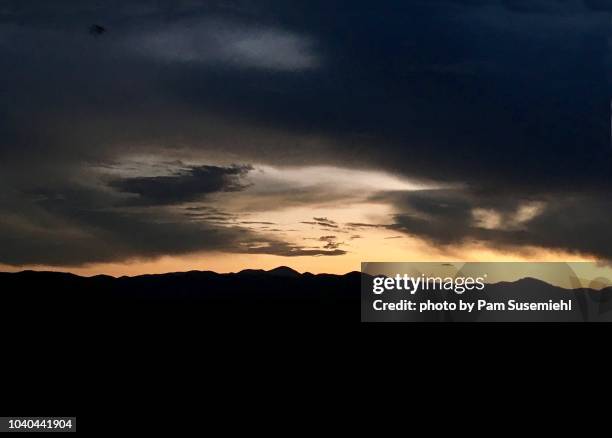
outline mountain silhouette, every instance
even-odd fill
[[[271,321],[357,323],[361,306],[361,320],[457,321],[558,320],[561,314],[548,312],[522,313],[508,312],[499,314],[479,312],[468,315],[441,312],[417,317],[404,314],[383,315],[371,313],[367,300],[373,299],[370,293],[361,297],[361,289],[370,290],[372,277],[356,271],[344,275],[300,273],[288,267],[283,266],[270,270],[244,270],[237,273],[220,274],[212,271],[191,271],[117,278],[105,275],[83,277],[68,273],[25,271],[17,273],[0,273],[0,302],[7,315],[20,323],[41,317],[52,324],[68,321],[72,324],[99,324],[102,328],[119,321],[132,321],[149,326],[163,324],[205,324],[212,321],[239,323],[247,321],[260,324]],[[566,290],[535,279],[526,278],[515,282],[491,284],[478,296],[467,294],[460,295],[440,291],[414,295],[413,299],[447,300],[451,301],[481,298],[492,300],[544,301],[568,298],[574,301],[576,312],[561,315],[566,320],[610,320],[612,310],[612,287],[598,291],[588,289]]]
[[[98,276],[83,277],[68,273],[25,271],[17,273],[0,273],[1,300],[3,308],[23,309],[28,318],[33,310],[43,314],[56,312],[65,316],[73,312],[88,312],[95,316],[123,317],[149,315],[166,320],[185,320],[190,318],[195,321],[280,320],[297,321],[326,319],[332,321],[358,320],[361,273],[355,272],[344,275],[300,273],[290,268],[283,266],[268,271],[260,270],[246,270],[236,273],[221,274],[210,271],[195,271],[125,277]]]
[[[260,269],[256,270],[252,269],[247,269],[243,270],[238,273],[240,275],[261,275],[266,274],[279,276],[292,277],[298,277],[304,274],[301,274],[297,271],[291,268],[285,266],[281,266],[267,271]],[[303,275],[307,275],[310,273],[306,273]]]
[[[291,268],[285,266],[281,266],[273,269],[269,271],[267,271],[269,275],[270,274],[279,276],[292,277],[299,277],[301,274]]]

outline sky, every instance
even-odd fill
[[[143,1],[0,0],[0,270],[47,269],[85,274],[129,275],[198,269],[225,272],[287,265],[301,271],[342,273],[359,269],[364,261],[598,261],[605,265],[612,261],[612,152],[610,118],[612,91],[612,0],[589,0],[255,1]]]

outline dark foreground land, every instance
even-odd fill
[[[50,415],[78,415],[81,430],[99,428],[98,416],[104,416],[109,408],[115,413],[118,405],[132,413],[136,405],[123,395],[133,389],[135,380],[154,394],[149,400],[156,400],[165,385],[190,390],[199,378],[206,382],[205,398],[213,384],[222,384],[221,374],[235,366],[234,380],[248,378],[261,361],[277,357],[276,366],[284,368],[288,349],[310,356],[306,347],[296,348],[302,342],[309,342],[316,351],[336,351],[336,338],[346,346],[348,336],[359,324],[359,272],[341,276],[301,274],[285,268],[271,271],[247,271],[235,274],[219,274],[211,272],[192,272],[117,278],[102,276],[86,278],[64,273],[38,272],[0,273],[0,331],[3,335],[3,363],[8,366],[3,385],[3,397],[14,411],[38,405],[40,412],[58,412]],[[346,328],[341,335],[332,335],[329,324]],[[164,400],[170,405],[189,399],[169,397]],[[116,432],[115,414],[106,417]],[[357,346],[357,337],[352,335],[352,346]],[[175,383],[185,376],[190,376],[186,382]],[[258,382],[262,374],[252,378]]]
[[[413,324],[402,324],[403,330],[390,330],[399,326],[390,324],[360,324],[361,282],[372,278],[355,272],[344,275],[300,274],[287,268],[279,268],[271,271],[245,271],[234,274],[219,274],[212,272],[192,272],[117,278],[102,276],[86,278],[64,273],[36,272],[0,273],[0,329],[4,336],[5,363],[11,366],[9,376],[21,376],[9,380],[15,387],[6,398],[14,406],[27,406],[34,402],[68,412],[96,412],[90,403],[113,386],[117,374],[131,383],[135,376],[145,380],[147,386],[156,390],[160,376],[170,377],[173,381],[184,374],[184,367],[202,360],[210,367],[220,363],[225,370],[227,359],[240,370],[234,376],[249,376],[248,370],[266,358],[277,357],[274,369],[294,370],[285,363],[293,350],[294,363],[309,364],[318,358],[350,357],[350,364],[330,373],[334,376],[343,374],[365,358],[373,360],[386,352],[411,352],[419,345],[429,350],[444,351],[451,358],[463,357],[465,345],[481,345],[463,331],[442,324],[417,327]],[[534,301],[571,297],[576,310],[569,320],[612,320],[612,287],[602,292],[562,290],[536,280],[513,282],[489,287],[488,297],[522,298],[526,295]],[[414,321],[503,321],[515,318],[512,314],[491,315],[482,313],[463,318],[447,313],[435,313],[430,316],[407,319]],[[536,338],[547,346],[554,339],[563,340],[565,349],[568,337],[560,336],[556,329]],[[451,344],[462,351],[456,356],[439,346],[453,332],[457,336]],[[560,321],[549,314],[524,315],[524,321],[542,320]],[[371,316],[375,320],[404,321],[405,315]],[[197,369],[208,383],[218,380],[217,373]],[[122,402],[130,404],[118,391],[111,406]],[[159,375],[149,376],[146,371],[161,365]],[[507,346],[496,337],[494,342],[486,345],[487,352],[492,345]],[[508,332],[515,340],[517,326],[513,324]],[[521,340],[535,336],[530,327]],[[61,391],[49,390],[49,383],[61,386]],[[459,299],[451,295],[439,299]],[[326,370],[331,362],[322,361]]]
[[[191,272],[116,278],[107,276],[84,277],[63,273],[26,271],[18,273],[0,273],[0,288],[2,307],[6,314],[25,317],[41,316],[45,319],[82,317],[117,319],[127,318],[144,319],[155,318],[162,324],[166,321],[191,322],[219,321],[238,322],[242,320],[259,321],[279,320],[320,322],[324,320],[342,322],[359,321],[360,274],[355,272],[340,276],[336,275],[300,273],[284,267],[269,271],[248,270],[233,274],[195,271]]]
[[[486,300],[492,302],[523,302],[572,301],[572,312],[531,311],[527,312],[502,311],[498,312],[480,311],[467,314],[458,312],[433,312],[418,314],[402,312],[372,312],[372,300],[381,299],[378,295],[366,294],[361,298],[361,286],[370,291],[372,277],[355,272],[342,275],[300,273],[282,266],[270,271],[250,270],[228,274],[198,271],[116,278],[107,276],[83,277],[65,273],[41,272],[0,273],[0,303],[5,321],[12,320],[18,325],[61,326],[104,328],[110,330],[125,323],[159,328],[165,325],[185,325],[198,326],[218,322],[239,326],[243,323],[257,324],[302,323],[309,327],[329,323],[351,326],[361,320],[429,322],[521,321],[525,322],[612,321],[612,288],[596,291],[588,289],[565,290],[534,279],[491,285],[477,295],[422,291],[411,297],[399,292],[385,294],[386,301],[397,301],[407,298],[416,301],[449,302]]]

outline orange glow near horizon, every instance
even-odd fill
[[[340,274],[360,270],[362,262],[408,262],[412,261],[425,262],[447,262],[451,261],[474,262],[515,262],[528,261],[551,262],[569,262],[596,261],[591,257],[583,257],[568,253],[535,248],[524,249],[519,252],[500,251],[478,245],[470,245],[442,249],[433,247],[422,241],[408,237],[400,239],[387,240],[383,236],[365,238],[358,252],[351,252],[341,256],[318,256],[286,257],[262,254],[205,253],[182,256],[166,256],[151,260],[137,260],[113,263],[100,263],[74,267],[65,267],[37,265],[19,267],[0,265],[0,271],[15,272],[29,269],[34,270],[68,272],[83,276],[110,275],[115,277],[190,271],[214,271],[220,273],[237,272],[244,269],[262,269],[267,270],[282,266],[288,266],[300,272]]]
[[[25,265],[16,267],[0,264],[0,271],[11,272],[27,270],[61,271],[86,276],[103,274],[117,277],[197,270],[223,273],[236,272],[245,269],[271,269],[281,266],[288,266],[300,272],[340,274],[360,270],[362,262],[482,262],[513,261],[568,262],[597,261],[594,257],[540,248],[495,248],[493,244],[473,243],[439,247],[419,238],[406,235],[387,226],[397,212],[392,204],[384,201],[374,202],[368,196],[382,189],[390,192],[428,189],[422,184],[403,180],[378,172],[355,171],[337,168],[310,168],[282,170],[269,168],[253,172],[252,181],[260,183],[245,191],[222,194],[217,203],[237,218],[220,226],[243,228],[254,236],[261,236],[263,242],[283,242],[287,247],[321,251],[330,249],[346,251],[344,255],[285,256],[224,251],[175,255],[72,266]],[[488,210],[475,210],[474,215],[476,227],[495,228],[501,226],[501,219]],[[325,188],[320,195],[301,200],[292,194],[294,189],[324,182]],[[527,205],[518,211],[511,226],[516,226],[536,215],[542,206]],[[324,218],[327,224],[318,223],[313,218]]]

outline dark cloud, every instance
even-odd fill
[[[342,251],[343,254],[347,252],[337,249],[345,243],[337,241],[337,236],[329,235],[326,236],[322,236],[318,238],[304,238],[304,240],[314,240],[319,242],[323,242],[326,244],[322,248],[325,250],[329,250],[335,252]]]
[[[110,186],[118,191],[138,195],[132,202],[139,205],[163,205],[183,203],[200,199],[209,194],[220,192],[227,192],[244,190],[247,186],[239,180],[252,168],[248,166],[219,167],[215,166],[199,166],[186,169],[176,174],[168,176],[126,178],[110,182]]]
[[[303,248],[292,245],[280,244],[282,245],[272,245],[267,248],[259,248],[248,251],[251,253],[260,254],[269,254],[290,257],[313,256],[317,257],[324,256],[338,256],[345,255],[347,252],[343,250],[333,248],[329,249],[313,249]]]
[[[325,217],[314,217],[313,219],[315,223],[325,227],[336,228],[339,226],[336,222]]]
[[[337,248],[342,244],[338,242],[329,242],[323,247],[327,250],[333,250],[337,251]],[[342,253],[347,253],[344,251],[342,251]]]
[[[195,221],[205,221],[229,224],[235,224],[238,219],[238,215],[224,212],[216,208],[207,206],[183,207],[184,212],[183,215],[184,216]]]
[[[590,8],[594,10],[601,11],[612,11],[612,1],[608,0],[584,0],[584,3]]]
[[[179,255],[205,251],[220,251],[237,253],[266,254],[291,257],[304,256],[338,256],[347,252],[333,248],[319,249],[309,249],[283,242],[276,238],[257,235],[244,228],[215,226],[209,223],[195,223],[168,217],[163,219],[145,214],[124,214],[112,212],[71,211],[65,216],[49,216],[43,212],[39,213],[38,223],[27,222],[22,216],[17,224],[5,218],[0,221],[3,232],[0,236],[0,262],[11,265],[26,265],[39,264],[63,266],[77,266],[90,263],[122,261],[133,259],[150,259],[168,255]],[[45,224],[54,226],[56,228],[45,228]]]
[[[313,225],[317,225],[323,228],[335,229],[339,228],[338,224],[334,221],[326,218],[320,218],[314,217],[312,221],[305,221],[301,222],[302,224]]]
[[[610,155],[608,145],[609,59],[609,16],[578,1],[543,0],[526,2],[509,0],[502,2],[457,1],[381,3],[375,8],[361,1],[336,11],[324,2],[268,3],[236,2],[229,8],[221,2],[204,2],[181,7],[168,2],[129,2],[94,8],[61,1],[54,10],[38,2],[10,3],[4,20],[22,25],[18,30],[6,31],[6,52],[11,68],[4,73],[4,83],[10,84],[6,97],[36,106],[9,110],[13,131],[19,114],[35,111],[34,123],[44,124],[50,117],[80,121],[72,126],[44,127],[73,159],[83,153],[82,143],[95,142],[98,153],[107,153],[113,145],[187,144],[201,148],[225,148],[244,155],[246,161],[264,156],[271,162],[326,162],[375,165],[409,174],[441,179],[515,183],[550,188],[563,183],[567,175],[585,185],[608,183]],[[131,46],[149,34],[167,44],[180,37],[163,36],[170,32],[214,31],[213,23],[230,23],[240,36],[253,27],[282,30],[281,34],[308,35],[323,62],[316,68],[303,73],[229,69],[225,63],[163,62],[145,50],[136,54]],[[112,39],[75,41],[73,33],[96,16],[114,29]],[[516,14],[520,8],[577,12],[568,18],[567,14]],[[43,39],[55,49],[29,59]],[[325,145],[304,144],[306,136],[321,138]],[[519,162],[523,169],[521,177],[514,171]],[[78,131],[85,126],[87,138]]]
[[[350,7],[331,11],[326,2],[298,2],[291,5],[273,1],[258,5],[237,1],[231,9],[221,2],[194,3],[190,8],[174,6],[170,2],[140,3],[94,8],[67,2],[53,10],[35,1],[9,6],[8,22],[21,20],[22,28],[8,33],[7,56],[14,61],[4,80],[23,97],[16,100],[34,104],[43,124],[48,111],[86,127],[88,139],[81,136],[78,127],[62,126],[57,135],[71,157],[81,154],[82,142],[104,143],[103,152],[115,144],[202,144],[218,145],[244,155],[246,161],[262,157],[262,147],[269,162],[330,162],[374,165],[417,176],[471,182],[475,184],[508,182],[551,189],[570,178],[588,186],[608,184],[610,155],[608,146],[609,58],[609,17],[576,1],[537,0],[528,2],[508,0],[496,3],[475,1],[380,3],[375,9],[365,2],[352,2]],[[257,69],[233,70],[222,63],[172,62],[160,68],[160,60],[144,49],[137,57],[131,47],[147,35],[166,44],[181,38],[167,32],[215,31],[211,23],[230,23],[249,42],[248,28],[281,29],[284,33],[310,36],[323,63],[309,72],[262,73]],[[70,42],[78,22],[97,15],[117,29],[112,41]],[[27,59],[42,38],[58,45],[42,59]],[[537,19],[516,10],[575,11],[574,16],[546,14]],[[326,146],[302,145],[308,136],[323,138]],[[518,164],[523,168],[520,178],[515,169]],[[31,62],[40,62],[39,68],[31,68]],[[263,57],[267,50],[254,50]],[[130,112],[122,110],[129,101]],[[212,113],[219,120],[209,121]],[[147,14],[134,13],[143,8]]]
[[[340,247],[343,243],[337,241],[337,237],[335,236],[321,236],[318,240],[322,242],[325,242],[324,248],[328,250],[335,250]]]
[[[474,193],[467,191],[439,191],[435,190],[401,194],[390,194],[400,212],[394,216],[394,222],[384,227],[423,238],[441,246],[465,243],[484,242],[499,248],[518,250],[527,246],[548,248],[580,254],[590,254],[607,260],[612,259],[612,250],[609,244],[612,239],[612,230],[609,219],[612,212],[612,201],[609,197],[596,194],[569,193],[563,198],[552,196],[513,198],[501,198],[491,194]]]
[[[605,228],[612,175],[612,153],[609,130],[609,102],[612,95],[611,2],[603,0],[465,0],[354,2],[302,1],[117,1],[99,2],[6,0],[0,8],[0,83],[0,179],[4,192],[0,198],[2,262],[94,261],[222,248],[243,251],[241,233],[209,223],[225,217],[211,212],[193,216],[117,211],[118,207],[165,207],[242,189],[245,168],[227,166],[231,162],[297,165],[322,164],[380,170],[411,177],[462,184],[470,190],[443,194],[416,194],[393,204],[410,212],[398,214],[393,227],[444,244],[473,238],[510,245],[513,241],[609,256],[610,235]],[[98,182],[91,168],[110,162],[121,162],[131,155],[179,158],[184,156],[213,157],[214,166],[193,166],[180,174],[115,178],[107,188],[90,189]],[[478,229],[471,221],[473,208],[491,209],[510,221],[519,199],[545,200],[547,208],[521,230]],[[315,202],[320,195],[296,191],[274,199],[277,208],[297,202]],[[275,243],[267,248],[289,256],[304,251]],[[110,31],[93,39],[87,29],[96,22]],[[324,217],[307,222],[331,230],[339,226]],[[380,224],[347,224],[357,229]]]
[[[152,258],[164,255],[182,254],[204,250],[222,250],[229,247],[238,247],[238,243],[250,237],[244,230],[218,227],[209,224],[189,222],[165,213],[145,212],[124,212],[106,208],[96,209],[76,203],[69,198],[61,201],[57,199],[40,204],[32,211],[17,213],[0,221],[0,225],[3,231],[0,236],[0,260],[4,263],[16,265],[30,264],[79,265],[88,263],[123,260],[134,258]]]
[[[346,225],[349,229],[370,228],[383,228],[387,226],[385,225],[379,224],[361,223],[347,223]]]
[[[566,11],[577,11],[581,5],[579,1],[551,0],[502,0],[502,5],[512,11],[522,13],[558,13]]]
[[[41,265],[74,266],[100,262],[111,262],[135,259],[152,259],[166,255],[179,255],[205,251],[216,251],[255,254],[267,254],[292,257],[301,256],[338,256],[346,253],[335,248],[310,249],[282,241],[278,236],[270,234],[273,230],[257,233],[242,226],[235,225],[234,216],[209,206],[191,206],[178,209],[157,203],[153,205],[125,205],[120,196],[108,192],[104,186],[96,188],[75,185],[58,192],[48,189],[24,193],[17,199],[0,196],[0,262],[11,265]],[[175,187],[174,180],[170,180],[170,186]]]
[[[288,257],[309,256],[338,256],[345,255],[347,252],[343,250],[337,249],[337,246],[333,246],[326,245],[323,249],[302,247],[281,242],[282,243],[273,243],[261,248],[257,247],[249,250],[250,253],[279,255]]]

